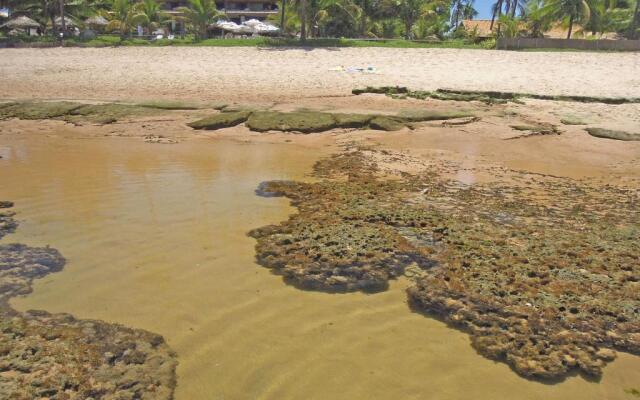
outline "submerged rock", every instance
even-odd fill
[[[42,398],[73,399],[150,399],[169,400],[173,398],[176,362],[175,355],[160,336],[146,331],[93,320],[79,320],[68,314],[52,314],[42,311],[17,312],[9,306],[8,300],[13,297],[30,293],[33,280],[61,270],[66,262],[57,250],[47,247],[31,247],[21,244],[9,244],[0,246],[0,399],[31,399]]]
[[[442,179],[432,172],[416,175],[403,174],[397,179],[382,179],[373,160],[362,151],[352,151],[319,161],[314,168],[315,176],[324,179],[315,183],[269,182],[261,185],[261,192],[288,197],[299,212],[284,222],[249,232],[256,240],[257,262],[285,276],[287,282],[307,289],[336,291],[383,290],[389,281],[409,269],[407,274],[415,283],[407,292],[413,308],[438,317],[470,333],[475,349],[484,356],[506,362],[520,375],[542,379],[563,377],[573,370],[600,377],[604,365],[615,357],[615,349],[640,355],[640,211],[638,190],[608,185],[603,187],[561,178],[544,178],[511,171],[507,182],[466,186]]]

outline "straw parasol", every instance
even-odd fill
[[[76,23],[71,19],[70,18],[65,16],[64,18],[65,26],[68,27],[76,27]],[[56,19],[55,17],[55,25],[58,26],[62,26],[62,19],[61,17],[57,17]]]
[[[101,16],[94,16],[85,20],[85,24],[91,26],[105,26],[109,23],[107,19]]]
[[[0,27],[4,27],[14,29],[21,29],[36,28],[40,26],[40,24],[32,19],[28,17],[24,16],[20,16],[13,19],[0,26]]]

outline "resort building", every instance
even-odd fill
[[[250,19],[256,19],[263,22],[269,15],[277,15],[279,11],[278,1],[270,0],[218,0],[216,3],[218,9],[224,12],[229,20],[237,23],[241,23]],[[170,0],[164,2],[166,11],[174,11],[177,7],[188,6],[188,1],[184,0]]]

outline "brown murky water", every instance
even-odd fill
[[[264,179],[302,179],[322,152],[293,144],[250,144],[219,140],[196,140],[172,146],[151,145],[128,139],[71,139],[3,136],[0,141],[0,199],[16,201],[20,227],[16,233],[4,239],[34,245],[48,244],[59,249],[69,260],[64,271],[36,281],[33,294],[12,302],[20,310],[34,308],[120,323],[161,333],[179,354],[177,400],[248,399],[540,399],[633,399],[623,389],[640,386],[640,358],[623,354],[605,369],[604,377],[598,384],[573,376],[561,384],[547,385],[521,379],[503,364],[490,361],[476,354],[465,335],[435,320],[410,312],[406,304],[403,281],[395,282],[387,292],[376,294],[327,294],[301,291],[283,284],[281,279],[254,263],[254,241],[244,233],[253,228],[282,220],[293,211],[286,200],[255,197],[253,190]]]

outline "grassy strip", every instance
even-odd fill
[[[150,40],[135,38],[122,38],[118,36],[101,35],[94,39],[83,41],[76,39],[65,39],[65,47],[101,47],[124,46],[143,46],[154,47],[177,46],[212,47],[296,47],[311,48],[334,47],[373,47],[396,48],[451,48],[482,49],[483,45],[470,43],[463,40],[448,40],[439,42],[429,41],[409,41],[401,39],[377,40],[366,40],[337,38],[309,39],[304,42],[294,38],[272,38],[264,37],[240,39],[225,39],[215,38],[197,41],[193,37],[177,38],[172,40],[166,39]],[[10,45],[39,47],[37,45],[54,45],[59,42],[51,37],[41,37],[37,38],[29,38],[11,39],[6,42]]]
[[[465,101],[480,101],[490,104],[500,104],[510,102],[520,102],[526,98],[557,101],[566,101],[588,103],[620,104],[635,103],[640,103],[640,97],[610,97],[588,96],[558,95],[548,95],[525,93],[512,92],[490,91],[457,90],[449,89],[438,89],[435,91],[412,91],[405,87],[367,87],[363,89],[356,89],[352,90],[353,94],[358,95],[366,93],[383,94],[396,98],[408,98],[406,97],[421,99],[432,98],[442,100]]]

